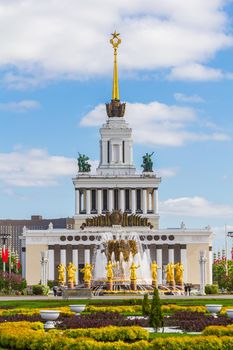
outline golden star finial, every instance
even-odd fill
[[[114,33],[111,33],[112,37],[110,40],[110,42],[115,50],[116,49],[117,49],[119,45],[121,42],[121,38],[119,37],[120,33],[117,33],[115,29]]]

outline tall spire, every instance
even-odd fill
[[[118,77],[118,73],[117,54],[118,46],[119,46],[121,42],[121,38],[119,36],[120,34],[115,31],[115,32],[111,34],[112,38],[110,39],[110,43],[112,44],[114,51],[114,62],[113,79],[112,98],[111,102],[106,104],[106,108],[107,114],[109,118],[116,117],[123,117],[125,112],[125,103],[121,103],[120,100],[119,88]]]
[[[112,39],[111,37],[110,42],[112,44],[114,51],[114,64],[113,79],[112,98],[112,100],[120,100],[119,88],[118,77],[118,72],[117,57],[117,53],[118,47],[121,43],[121,38],[119,37],[120,33],[117,33],[115,30],[114,33],[110,34],[112,35]]]

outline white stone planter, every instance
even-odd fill
[[[77,305],[68,305],[70,306],[70,310],[73,312],[75,312],[77,316],[81,313],[80,312],[84,311],[86,306],[85,304],[81,304]]]
[[[207,304],[205,305],[208,312],[209,311],[214,317],[218,317],[217,316],[216,314],[221,311],[222,305],[216,304]]]
[[[54,321],[59,317],[60,313],[60,311],[56,310],[40,310],[40,315],[43,320],[46,320],[44,327],[46,330],[55,328],[55,323]]]
[[[227,309],[226,311],[227,315],[229,318],[233,318],[233,309]]]

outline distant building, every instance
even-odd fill
[[[48,229],[49,224],[52,223],[54,228],[61,229],[61,228],[70,229],[74,227],[74,218],[60,218],[44,219],[39,215],[32,215],[30,219],[23,219],[19,220],[9,219],[0,219],[0,234],[6,233],[10,235],[9,236],[7,242],[7,246],[12,250],[17,251],[21,256],[21,241],[19,238],[23,231],[23,227],[32,230],[43,230]],[[2,246],[2,242],[0,239],[0,247]]]

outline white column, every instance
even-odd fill
[[[163,269],[162,262],[162,248],[158,248],[160,249],[156,249],[156,251],[157,261],[156,261],[159,268],[157,271],[158,286],[159,285],[163,284],[162,283],[162,267]]]
[[[90,264],[90,249],[85,249],[84,252],[84,259],[86,265],[86,263]]]
[[[78,192],[80,192],[79,196],[80,194],[80,211],[82,212],[84,209],[84,194],[83,190]]]
[[[152,202],[153,204],[152,197],[152,193],[153,192],[149,191],[148,196],[148,210],[151,212],[153,209],[153,205]]]
[[[22,277],[25,278],[26,278],[26,255],[25,251],[22,251]]]
[[[113,191],[114,190],[110,189],[108,191],[108,208],[109,212],[112,212],[113,208]]]
[[[158,205],[159,201],[158,196],[158,189],[156,189],[158,188],[154,189],[154,213],[157,214],[159,213],[159,209]]]
[[[48,270],[49,270],[48,274],[48,278],[49,280],[53,280],[55,279],[54,274],[54,251],[53,249],[49,249],[48,252],[48,266],[49,264]]]
[[[102,212],[102,190],[99,190],[98,188],[97,193],[97,210],[98,214],[101,214]]]
[[[190,282],[189,280],[188,282],[187,269],[187,255],[186,248],[184,249],[180,249],[181,264],[182,264],[184,269],[183,276],[184,283]]]
[[[205,251],[200,251],[199,264],[200,262],[200,293],[201,295],[205,295],[206,276],[206,264],[207,260],[206,253]]]
[[[136,212],[136,193],[135,189],[132,189],[131,192],[131,209],[133,214],[137,213]]]
[[[60,252],[60,263],[66,266],[66,249],[61,249]]]
[[[173,249],[169,248],[168,251],[168,262],[170,263],[174,263],[174,249],[172,248]]]
[[[125,210],[125,191],[126,190],[122,189],[120,191],[120,208],[123,213]]]
[[[208,278],[209,276],[207,283],[209,284],[213,284],[213,274],[212,270],[213,260],[213,254],[212,250],[209,250],[209,260],[208,262],[209,266],[208,264],[209,268],[209,274]],[[212,248],[211,246],[210,248]]]
[[[80,212],[80,208],[79,206],[80,200],[80,196],[79,189],[76,189],[75,192],[75,213],[77,216]]]
[[[91,210],[91,204],[90,200],[91,202],[90,190],[88,190],[90,189],[86,190],[86,214],[89,215]]]
[[[148,190],[144,189],[142,191],[142,206],[143,214],[147,214],[147,191]]]
[[[77,269],[76,273],[75,271],[75,276],[76,284],[78,284],[78,272],[79,274],[78,267],[78,249],[73,249],[72,252],[72,261],[75,266]]]

